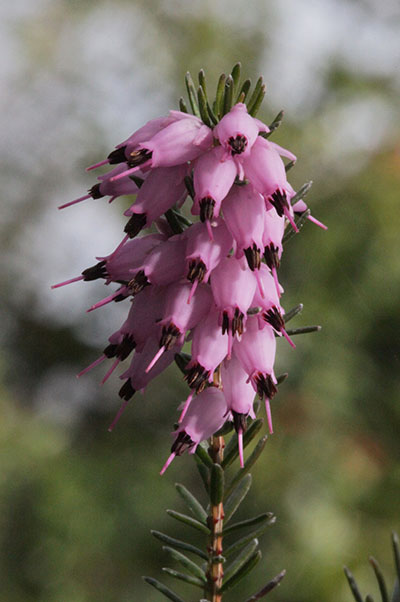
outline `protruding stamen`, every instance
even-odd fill
[[[206,223],[206,226],[210,241],[212,241],[214,240],[211,223],[209,219],[207,219],[205,223]]]
[[[230,360],[232,356],[233,337],[232,330],[233,329],[228,329],[228,344],[227,359]]]
[[[126,291],[127,293],[129,288],[125,287],[121,287],[120,289],[116,291],[112,294],[100,301],[95,304],[88,309],[87,312],[90,312],[103,306],[111,302],[116,299],[121,295],[124,295]]]
[[[190,304],[193,297],[196,291],[197,287],[199,283],[199,280],[194,280],[190,291],[188,297],[187,304]]]
[[[243,444],[243,432],[244,431],[240,430],[238,432],[238,445],[240,464],[241,468],[244,468],[244,463]]]
[[[312,216],[310,215],[308,215],[307,218],[308,219],[313,223],[315,224],[321,228],[325,230],[329,229],[328,228],[327,226]]]
[[[62,282],[51,286],[51,289],[55,289],[69,284],[75,282],[79,281],[84,279],[84,276],[82,275],[79,276]]]
[[[107,359],[107,356],[103,354],[103,355],[98,358],[88,366],[76,375],[77,378],[79,378],[95,367],[101,363],[106,359]]]
[[[131,168],[130,168],[110,178],[109,182],[114,182],[119,180],[130,175],[131,174],[139,170],[141,166],[139,165],[136,166]]]
[[[86,168],[87,173],[88,172],[104,165],[106,165],[110,163],[109,159],[108,158],[104,160],[90,166]]]
[[[165,346],[162,346],[157,352],[147,367],[145,371],[146,374],[150,371],[163,354],[165,350]]]
[[[107,372],[101,381],[102,386],[106,382],[113,372],[117,367],[120,362],[120,360],[118,357],[113,364]]]
[[[195,392],[191,391],[184,403],[184,405],[178,420],[178,423],[181,423],[188,409],[193,397],[194,393]]]
[[[277,293],[279,298],[281,297],[280,285],[278,280],[277,271],[276,267],[272,267],[271,270],[272,275],[274,280]]]
[[[272,415],[271,413],[270,402],[268,398],[266,398],[265,401],[265,403],[267,418],[269,433],[272,434],[273,434]]]
[[[161,477],[162,476],[170,465],[174,459],[176,455],[175,452],[172,452],[168,458],[160,472]]]
[[[284,214],[286,218],[287,218],[295,233],[298,233],[299,231],[299,230],[290,212],[286,207],[284,210]]]
[[[284,328],[281,328],[282,335],[284,336],[284,337],[288,342],[293,349],[297,348],[296,347],[295,343],[292,340]]]
[[[108,432],[112,432],[118,422],[124,411],[129,402],[128,400],[127,400],[123,402],[118,411],[114,419],[108,428]]]
[[[92,198],[92,195],[90,194],[86,194],[72,201],[66,203],[58,207],[59,210],[63,209],[81,202],[90,198]]]

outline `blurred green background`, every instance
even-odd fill
[[[274,511],[279,521],[263,538],[263,559],[252,576],[225,598],[240,602],[283,568],[289,572],[271,600],[343,602],[351,599],[341,568],[347,563],[367,591],[377,591],[366,558],[373,552],[392,577],[390,531],[399,528],[400,459],[399,348],[400,313],[399,170],[400,7],[397,0],[313,0],[227,1],[21,0],[0,5],[2,143],[1,148],[1,288],[0,557],[0,599],[9,602],[121,602],[164,599],[140,580],[143,574],[159,577],[167,561],[158,543],[149,536],[150,527],[184,536],[164,512],[165,507],[183,510],[172,486],[177,479],[203,495],[192,460],[187,455],[176,461],[162,479],[157,474],[169,451],[171,429],[177,405],[187,394],[178,369],[172,368],[149,388],[145,397],[137,396],[112,435],[106,429],[118,406],[118,377],[100,387],[101,369],[77,381],[75,374],[99,355],[109,335],[122,323],[127,307],[118,303],[87,315],[84,310],[104,295],[103,284],[85,282],[51,292],[49,285],[77,274],[113,249],[122,237],[124,199],[110,207],[100,199],[58,213],[57,205],[81,195],[95,180],[83,167],[98,160],[146,120],[166,113],[184,92],[184,73],[205,68],[210,86],[239,59],[246,76],[264,75],[268,94],[259,116],[268,123],[282,107],[287,117],[273,139],[300,157],[289,178],[296,189],[311,178],[315,183],[308,199],[314,215],[329,226],[327,233],[310,224],[287,243],[281,272],[286,310],[302,301],[305,310],[293,326],[322,323],[322,332],[298,338],[296,352],[280,341],[276,372],[290,372],[273,404],[275,430],[256,469],[246,512]]]

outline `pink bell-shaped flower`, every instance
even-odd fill
[[[221,204],[228,193],[234,181],[237,174],[237,167],[232,159],[223,160],[224,152],[223,148],[220,146],[212,149],[198,158],[195,163],[193,180],[195,195],[192,213],[200,216],[201,221],[211,221],[219,215]]]
[[[224,115],[214,129],[214,136],[218,139],[226,154],[230,156],[240,155],[244,157],[248,155],[252,147],[258,136],[261,122],[248,114],[246,105],[243,103],[236,103],[228,113]],[[268,128],[263,124],[263,131],[268,131]]]
[[[174,442],[171,448],[171,453],[160,473],[163,474],[176,456],[181,456],[187,449],[190,454],[195,453],[197,447],[200,442],[209,438],[222,427],[226,419],[227,406],[224,394],[218,389],[214,387],[209,387],[194,398],[189,408],[178,429],[174,432],[175,438]]]
[[[263,240],[264,228],[264,215],[266,212],[264,198],[250,184],[242,186],[240,185],[233,187],[224,201],[223,208],[224,218],[227,226],[237,244],[237,251],[236,256],[241,257],[244,252],[248,264],[251,270],[259,269],[261,262],[261,254],[264,248]]]

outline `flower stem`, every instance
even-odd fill
[[[215,484],[211,483],[210,488],[210,500],[208,521],[211,531],[208,548],[207,584],[205,593],[211,602],[221,602],[223,593],[218,593],[222,585],[223,575],[223,562],[222,553],[223,549],[222,538],[224,512],[222,499],[223,497],[223,486],[221,495],[216,494],[215,489],[219,487]],[[223,470],[221,467],[225,445],[225,441],[221,435],[212,437],[209,453],[214,463],[218,465],[219,470],[215,473],[222,476],[222,480],[219,475],[220,484],[223,480]],[[213,479],[213,475],[211,475],[211,480]]]

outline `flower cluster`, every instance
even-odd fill
[[[115,148],[104,161],[92,166],[88,170],[107,165],[113,166],[86,195],[62,206],[63,208],[88,198],[110,197],[110,201],[122,195],[136,195],[135,202],[126,210],[125,236],[113,253],[83,271],[81,275],[56,286],[79,280],[89,281],[99,279],[119,285],[113,293],[90,308],[95,309],[112,301],[130,300],[129,314],[120,329],[111,335],[101,357],[81,373],[108,359],[114,360],[102,381],[108,378],[120,362],[131,356],[130,367],[120,376],[125,381],[118,394],[124,401],[110,429],[114,426],[128,402],[137,391],[141,391],[174,360],[186,341],[191,341],[191,355],[185,367],[185,379],[190,391],[182,407],[170,456],[162,471],[166,469],[173,458],[187,450],[192,454],[199,443],[212,435],[228,420],[232,420],[238,435],[240,460],[243,467],[243,438],[248,416],[252,416],[255,393],[265,401],[269,429],[272,434],[270,401],[277,391],[277,381],[274,371],[276,338],[282,336],[295,347],[286,330],[281,297],[283,290],[278,280],[278,270],[282,253],[282,238],[287,223],[296,231],[295,214],[308,210],[303,200],[292,201],[296,194],[288,181],[283,157],[295,162],[296,156],[268,139],[269,128],[250,114],[245,102],[236,102],[216,123],[207,125],[200,117],[181,111],[170,111],[168,116],[151,120]],[[178,211],[189,197],[191,214],[200,217],[193,225]],[[143,235],[142,230],[153,225],[157,232]]]

